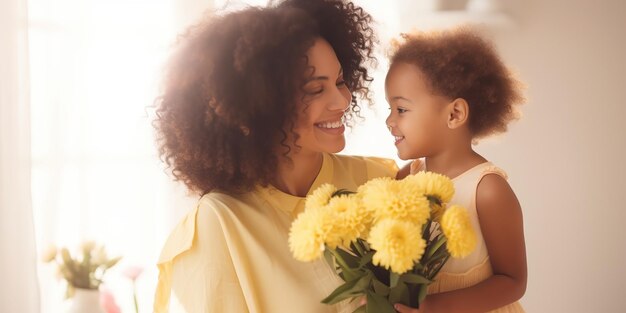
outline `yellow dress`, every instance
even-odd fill
[[[450,258],[429,288],[429,294],[432,294],[456,290],[473,286],[485,280],[493,275],[493,273],[486,245],[481,230],[476,208],[476,191],[479,183],[485,175],[492,174],[499,175],[506,179],[507,177],[506,173],[499,168],[494,166],[491,162],[485,162],[474,167],[452,179],[455,187],[455,194],[450,203],[464,206],[468,210],[472,224],[478,238],[475,250],[467,257],[460,259],[456,259]],[[489,312],[504,313],[523,313],[524,309],[518,301]],[[420,171],[425,170],[425,163],[419,160],[415,160],[411,165],[411,173],[415,173]]]
[[[240,312],[263,313],[287,313],[291,312],[308,313],[351,313],[359,304],[344,302],[331,306],[319,302],[343,282],[323,260],[307,263],[296,261],[288,249],[288,235],[291,223],[304,206],[304,198],[286,194],[272,187],[260,188],[242,195],[232,196],[217,192],[212,192],[202,197],[195,208],[175,227],[165,245],[158,262],[159,276],[153,312],[195,312],[235,313]],[[314,190],[324,183],[331,183],[338,187],[353,190],[370,179],[384,176],[395,177],[398,168],[393,160],[324,154],[322,167],[310,190]]]

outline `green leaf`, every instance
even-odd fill
[[[409,304],[409,297],[410,295],[408,286],[403,282],[399,282],[397,286],[393,288],[391,288],[389,295],[389,302],[392,303],[401,303],[407,305]]]
[[[337,251],[341,249],[335,250],[329,248],[328,250],[330,251],[335,258],[336,261],[341,271],[340,275],[344,281],[351,281],[358,278],[362,276],[362,272],[360,276],[358,271],[357,271],[347,264],[346,260],[341,256],[343,255]]]
[[[444,248],[444,252],[442,252],[438,253],[426,262],[426,266],[429,267],[435,264],[439,264],[440,262],[441,261],[445,259],[449,256],[449,254]]]
[[[359,280],[354,280],[345,283],[340,286],[334,290],[331,294],[322,300],[321,302],[327,304],[333,304],[338,302],[349,297],[350,295],[350,290],[355,286],[358,281]]]
[[[329,249],[330,248],[326,248],[324,251],[324,258],[326,262],[332,269],[336,271],[337,267],[333,259],[333,255]]]
[[[347,195],[354,194],[356,193],[345,189],[340,189],[336,191],[330,196],[333,197],[334,197],[342,195]]]
[[[356,256],[340,248],[339,248],[335,250],[337,254],[339,254],[346,264],[351,268],[355,269],[359,267],[359,258]]]
[[[392,288],[396,287],[399,281],[400,276],[396,273],[392,271],[389,272],[390,278],[390,288]]]
[[[429,248],[426,254],[427,258],[429,258],[433,256],[442,246],[447,240],[447,238],[443,235],[439,235],[435,243],[431,246]]]
[[[402,281],[412,284],[429,284],[432,282],[431,281],[421,275],[416,274],[406,273],[401,276]]]
[[[320,302],[327,304],[334,304],[345,299],[357,296],[357,295],[364,294],[366,289],[368,288],[371,281],[372,277],[371,273],[364,273],[365,275],[356,279],[347,282],[337,288],[327,297]]]
[[[422,226],[422,238],[426,240],[427,243],[430,243],[431,235],[431,230],[432,220],[433,219],[429,218],[426,223]]]
[[[355,242],[350,242],[349,246],[350,250],[351,251],[358,257],[360,258],[362,255],[361,253],[354,243]]]
[[[377,295],[378,294],[384,296],[388,296],[389,294],[390,288],[386,285],[375,278],[372,279],[372,284],[373,288]]]
[[[122,257],[118,257],[111,259],[107,261],[104,265],[104,268],[107,269],[108,269],[114,266],[120,261]]]
[[[443,259],[439,265],[435,268],[430,277],[433,278],[435,278],[439,272],[443,267],[449,258],[449,254],[446,254],[445,258]]]
[[[423,302],[427,295],[428,287],[428,285],[421,285],[420,288],[418,296],[418,304]]]
[[[416,262],[414,264],[413,270],[416,271],[414,270],[419,270],[423,269],[424,265],[422,263]]]
[[[441,206],[443,203],[441,199],[435,195],[426,195],[426,197],[432,206],[433,204]]]
[[[75,291],[74,287],[70,284],[68,283],[66,287],[65,298],[66,299],[72,298],[75,292]]]
[[[368,242],[360,238],[357,238],[357,244],[358,244],[366,251],[371,251],[371,247],[370,249]]]
[[[376,253],[373,251],[371,251],[369,252],[363,256],[361,258],[359,262],[358,268],[362,268],[366,265],[372,261],[373,255]]]
[[[367,295],[366,313],[396,313],[396,312],[391,303],[383,296],[368,292]]]
[[[443,256],[447,256],[446,257],[450,255],[448,250],[447,249],[447,242],[443,244],[441,248],[439,248],[437,252],[433,255],[433,258],[439,258]]]

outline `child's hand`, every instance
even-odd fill
[[[394,304],[394,308],[397,312],[402,313],[426,313],[424,306],[426,305],[422,304],[422,309],[415,309],[399,303]],[[359,301],[359,305],[362,306],[367,304],[367,301],[365,297],[364,297]]]
[[[420,308],[419,309],[410,307],[399,303],[394,304],[394,308],[397,312],[402,313],[430,313],[441,312],[442,310],[434,307],[434,303],[431,300],[432,295],[431,295],[420,304]],[[448,312],[446,311],[444,310],[444,312]]]
[[[424,313],[424,311],[419,309],[412,308],[402,304],[397,303],[397,304],[394,305],[394,309],[398,312],[401,313]]]

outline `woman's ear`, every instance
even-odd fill
[[[466,100],[461,98],[454,99],[449,105],[448,116],[448,121],[447,121],[449,129],[455,129],[460,127],[464,125],[468,122],[470,112],[469,111],[469,106]]]

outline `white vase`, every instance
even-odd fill
[[[73,296],[70,300],[71,302],[69,307],[66,313],[106,313],[102,307],[100,301],[100,294],[99,290],[76,288]]]

